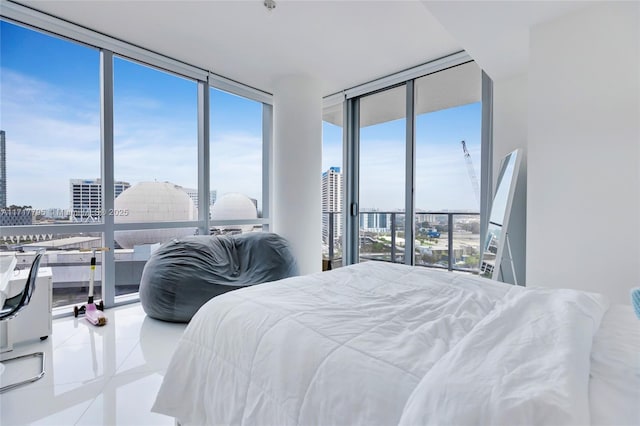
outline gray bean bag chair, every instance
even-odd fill
[[[139,293],[142,306],[147,315],[157,319],[174,322],[188,322],[199,308],[210,299],[228,291],[252,285],[294,276],[298,274],[297,265],[286,240],[275,234],[262,232],[233,235],[207,236],[194,236],[175,239],[163,245],[155,251],[145,265],[141,279]]]

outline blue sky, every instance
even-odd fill
[[[7,134],[7,152],[8,204],[31,205],[35,208],[67,208],[69,204],[69,178],[96,178],[100,176],[100,129],[99,52],[95,49],[1,22],[0,103],[0,126]],[[144,181],[168,181],[189,188],[197,187],[197,84],[193,81],[116,57],[114,61],[114,150],[115,178],[133,183]],[[262,132],[262,104],[213,89],[211,93],[211,189],[218,190],[218,196],[228,192],[241,192],[261,202]]]
[[[7,133],[8,203],[43,208],[69,208],[69,178],[95,178],[100,176],[99,52],[95,49],[28,30],[5,22],[0,22],[0,57],[0,127]],[[197,182],[197,87],[195,82],[115,57],[114,63],[114,110],[115,178],[134,184],[141,181],[167,181],[195,189]],[[416,206],[423,209],[477,209],[460,142],[466,140],[479,177],[480,151],[480,105],[474,104],[419,116],[417,122]],[[259,103],[216,90],[211,90],[211,189],[216,189],[219,196],[228,192],[241,192],[261,202],[262,108]],[[361,129],[361,206],[392,210],[404,207],[404,119]],[[323,126],[323,169],[342,165],[342,130],[325,122]]]
[[[416,121],[416,207],[425,210],[479,210],[460,141],[465,140],[470,153],[476,176],[480,178],[481,103],[475,103],[419,115]],[[405,198],[405,119],[401,119],[362,128],[360,136],[360,208],[374,208],[391,211],[404,208]],[[340,127],[324,122],[323,170],[342,164],[342,133]]]

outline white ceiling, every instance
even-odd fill
[[[27,1],[20,3],[100,32],[205,69],[226,77],[272,93],[274,80],[287,75],[303,74],[318,79],[326,95],[462,50],[461,46],[442,28],[420,1],[331,1],[277,0],[277,8],[270,13],[263,5],[263,0],[229,1]]]
[[[422,0],[423,3],[438,20],[492,79],[499,80],[525,72],[528,65],[529,31],[533,27],[599,2],[593,0],[583,1],[571,0],[557,1],[534,1],[512,0],[490,1],[442,1]]]
[[[273,92],[274,81],[288,75],[308,75],[318,80],[325,96],[429,61],[465,49],[493,79],[506,77],[525,70],[527,65],[528,35],[532,26],[577,9],[593,2],[563,1],[499,1],[357,0],[351,1],[277,0],[277,8],[270,13],[263,5],[263,0],[205,1],[150,0],[128,1],[113,1],[21,0],[23,4],[108,35],[185,62],[268,92]]]
[[[469,62],[442,72],[438,72],[416,79],[415,86],[416,95],[414,108],[416,115],[481,101],[481,69],[473,62]],[[370,96],[363,97],[360,104],[359,119],[360,126],[364,127],[405,117],[406,113],[406,89],[403,85],[389,90],[382,91]],[[342,127],[343,116],[342,111],[342,103],[323,109],[323,120]]]

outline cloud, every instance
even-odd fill
[[[325,140],[323,141],[322,158],[322,171],[326,171],[331,167],[343,167],[343,158],[342,141],[337,142],[329,142]]]
[[[419,139],[417,143],[415,179],[415,192],[416,208],[435,211],[448,210],[478,210],[478,206],[462,149],[459,143],[446,144]],[[380,210],[393,211],[405,208],[405,139],[385,138],[369,138],[361,142],[360,151],[360,208],[376,208]],[[324,140],[323,149],[323,171],[331,165],[342,165],[342,140],[332,137]],[[479,143],[468,145],[477,178],[479,179],[480,149]]]
[[[7,179],[7,200],[9,204],[30,205],[36,208],[58,207],[65,208],[69,206],[69,179],[73,177],[98,177],[100,172],[100,117],[97,102],[92,102],[85,93],[75,93],[52,86],[42,81],[2,68],[2,75],[2,129],[6,131]]]
[[[69,207],[69,178],[96,178],[100,176],[100,125],[99,94],[54,86],[44,81],[2,68],[2,128],[7,132],[8,204],[31,205],[35,208]],[[134,184],[141,181],[167,181],[186,187],[197,188],[197,134],[195,105],[184,108],[151,94],[147,97],[122,94],[116,100],[114,120],[114,144],[115,178]],[[429,210],[454,209],[478,209],[466,164],[459,142],[448,144],[419,142],[416,154],[416,207]],[[217,127],[211,138],[211,190],[218,190],[218,196],[228,192],[241,192],[262,202],[262,135],[244,130],[239,125],[233,130],[234,123],[224,122],[225,128]],[[403,209],[405,194],[405,141],[386,137],[370,138],[363,141],[360,151],[361,206],[390,210]],[[342,166],[342,141],[338,131],[323,143],[323,171],[332,166]],[[480,159],[479,143],[468,143],[478,179]]]
[[[100,178],[100,116],[98,95],[93,99],[10,70],[2,69],[2,128],[7,132],[8,204],[31,205],[35,208],[69,207],[69,178]],[[198,171],[196,114],[151,97],[138,96],[132,97],[120,97],[114,107],[114,157],[115,179],[135,183],[143,181],[167,181],[186,187],[196,188]],[[262,180],[262,145],[261,136],[239,131],[218,133],[211,141],[211,188],[221,195],[227,192],[241,192],[261,202]]]
[[[360,202],[361,208],[376,208],[389,211],[400,209],[404,209],[405,191],[405,153],[404,142],[396,139],[371,139],[361,140],[360,151]]]
[[[221,133],[211,140],[210,150],[211,158],[210,164],[211,176],[210,188],[218,191],[218,197],[228,192],[239,192],[258,200],[259,209],[262,204],[262,134],[255,135],[238,131]]]

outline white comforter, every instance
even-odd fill
[[[525,289],[467,275],[387,263],[367,262],[331,271],[251,287],[220,295],[201,308],[188,326],[173,357],[152,410],[175,417],[183,424],[335,425],[448,424],[586,424],[590,423],[588,402],[589,360],[593,338],[608,303],[599,295],[567,290]]]

